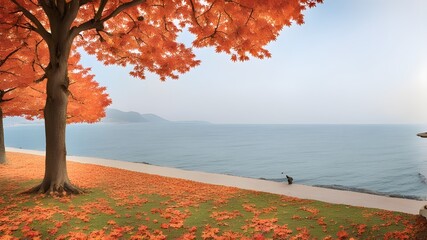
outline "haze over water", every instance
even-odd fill
[[[135,162],[146,162],[155,165],[257,178],[264,178],[277,181],[283,181],[282,171],[292,176],[297,184],[338,186],[355,190],[365,190],[388,195],[397,195],[427,199],[427,185],[423,176],[427,176],[427,140],[416,137],[416,133],[426,130],[427,126],[411,125],[274,125],[202,124],[169,124],[135,123],[133,124],[118,124],[70,125],[67,129],[67,150],[69,155],[89,156]],[[42,125],[5,127],[6,146],[11,147],[39,150],[44,150],[44,129]]]

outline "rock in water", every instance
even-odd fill
[[[422,132],[424,133],[419,133],[416,135],[423,138],[427,138],[427,132]]]

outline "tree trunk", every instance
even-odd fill
[[[77,194],[82,193],[82,191],[71,184],[67,174],[66,159],[66,143],[65,139],[66,129],[66,124],[68,97],[68,80],[67,71],[59,67],[56,69],[50,69],[47,73],[48,80],[47,85],[47,98],[44,110],[46,145],[45,172],[44,178],[41,184],[32,189],[29,190],[25,193],[46,193],[64,195],[68,193]],[[67,61],[63,60],[59,65],[66,69]]]
[[[6,155],[5,151],[4,136],[3,116],[3,114],[2,109],[0,106],[0,164],[2,164],[6,163]]]
[[[67,113],[68,95],[69,95],[68,62],[74,38],[77,34],[72,34],[70,29],[77,15],[80,6],[79,1],[73,1],[62,11],[57,7],[45,6],[44,9],[49,20],[50,28],[50,34],[46,34],[42,36],[48,45],[49,53],[49,64],[45,70],[45,74],[47,78],[46,92],[47,96],[44,112],[46,143],[45,174],[41,184],[26,192],[32,193],[36,192],[38,193],[63,194],[70,193],[77,194],[83,192],[72,185],[68,177],[66,163],[66,145],[65,140]]]

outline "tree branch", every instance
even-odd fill
[[[212,8],[216,2],[215,0],[210,6],[208,9],[198,16],[195,18],[198,18],[208,13]]]
[[[80,3],[80,7],[88,3],[94,1],[92,0],[82,0],[78,3]]]
[[[30,87],[31,89],[42,94],[45,94],[45,92],[39,90],[33,87]]]
[[[199,27],[201,27],[201,25],[200,25],[196,16],[196,10],[194,4],[192,0],[190,0],[190,2],[192,10],[192,15],[194,20]]]
[[[107,2],[109,1],[107,0],[101,0],[99,8],[95,15],[94,20],[95,21],[99,21],[101,19],[102,15],[102,13],[105,7]]]
[[[75,99],[74,100],[79,102],[79,101],[70,90],[67,90],[69,95],[73,98],[71,99]]]
[[[225,14],[226,14],[229,19],[233,22],[234,21],[232,17],[230,15],[226,10],[227,9],[223,9]]]
[[[44,66],[42,66],[42,63],[41,65],[38,52],[38,48],[42,41],[41,39],[39,42],[38,41],[35,47],[35,55],[37,62],[34,60],[33,63],[33,68],[35,71],[34,64],[37,64],[42,70],[46,72],[46,70]]]
[[[10,72],[7,70],[0,70],[0,73],[3,74],[8,74],[13,76],[17,76],[15,73],[11,72]]]
[[[204,39],[212,38],[219,32],[226,34],[224,32],[220,31],[218,31],[218,30],[220,23],[222,14],[220,13],[218,17],[217,25],[216,26],[213,33],[208,36],[204,37],[198,41],[200,42],[206,40]]]
[[[18,88],[16,87],[12,87],[14,88],[10,88],[8,89],[3,91],[4,93],[5,94],[14,90]]]
[[[33,81],[36,83],[39,83],[46,79],[47,79],[47,75],[45,74],[43,75],[39,78]]]
[[[249,16],[245,24],[246,25],[247,25],[249,21],[252,17],[252,15],[254,11],[254,9],[253,10],[252,8]]]
[[[3,99],[3,98],[7,93],[12,91],[16,89],[18,87],[12,87],[14,88],[10,88],[6,90],[0,90],[0,103],[2,102],[6,102],[11,100],[14,98],[7,99]]]
[[[0,102],[7,102],[12,100],[15,98],[11,98],[7,99],[1,99]]]
[[[136,22],[132,17],[131,15],[126,12],[123,13],[126,14],[131,20],[134,24],[127,33],[128,34],[134,29],[137,27],[137,23]]]
[[[78,0],[74,0],[67,4],[68,11],[65,14],[63,24],[68,28],[70,27],[77,16],[80,6],[80,5]]]
[[[125,3],[116,8],[115,10],[103,19],[100,20],[103,22],[104,22],[110,19],[111,18],[115,17],[117,15],[121,12],[127,9],[138,5],[146,2],[146,0],[134,0],[131,2]]]
[[[20,47],[14,50],[7,55],[4,59],[0,60],[0,66],[2,66],[11,56],[22,48],[22,46],[20,46]]]
[[[100,9],[96,13],[94,18],[83,23],[78,26],[73,27],[70,32],[70,36],[73,38],[76,36],[81,32],[94,28],[98,30],[102,30],[104,22],[105,22],[114,17],[123,11],[134,6],[141,4],[146,2],[146,0],[133,0],[133,1],[126,3],[123,4],[118,7],[111,13],[109,15],[102,19],[96,20],[95,18],[98,14],[102,15],[102,12],[99,11]]]
[[[41,6],[43,10],[46,14],[50,21],[53,20],[54,16],[54,12],[50,5],[52,4],[47,2],[51,0],[38,0],[39,5]]]
[[[243,8],[245,8],[251,10],[250,14],[245,24],[246,26],[251,18],[254,19],[252,16],[254,11],[254,8],[246,6],[238,2],[236,2],[232,0],[226,0],[226,2],[228,2],[236,4]]]
[[[36,25],[35,29],[33,30],[36,31],[46,42],[50,41],[50,35],[49,33],[35,16],[21,5],[15,0],[11,0],[19,9],[24,15],[26,17],[34,24]]]

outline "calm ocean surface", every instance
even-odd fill
[[[69,155],[89,156],[135,162],[146,162],[155,165],[257,178],[263,178],[279,181],[283,180],[282,172],[292,176],[295,182],[299,184],[332,186],[361,191],[370,191],[383,194],[427,199],[427,186],[425,176],[427,176],[427,139],[416,138],[416,133],[427,131],[427,126],[411,125],[242,125],[174,124],[137,123],[133,124],[108,124],[102,123],[89,125],[70,125],[67,129],[67,149]],[[5,128],[5,139],[7,147],[12,147],[37,150],[44,150],[44,127],[39,125],[15,126]]]

